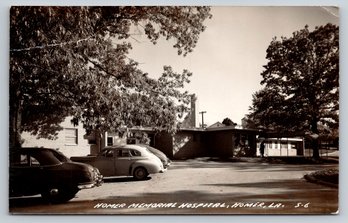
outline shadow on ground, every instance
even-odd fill
[[[114,183],[131,182],[138,182],[141,180],[137,180],[133,177],[104,177],[103,179],[104,183]],[[150,176],[145,179],[141,181],[147,181],[153,179]]]
[[[9,201],[9,207],[23,207],[30,206],[45,205],[49,204],[48,202],[43,199],[43,198],[39,196],[34,196],[36,197],[22,197],[10,198]]]
[[[176,160],[177,161],[186,161],[190,162],[195,161],[205,162],[209,162],[213,161],[218,162],[237,163],[241,162],[250,163],[258,163],[281,164],[334,164],[332,163],[338,164],[339,162],[339,157],[322,157],[315,159],[311,157],[299,156],[273,156],[271,157],[262,157],[264,158],[258,157],[203,157],[190,159]]]
[[[219,193],[212,193],[207,190],[201,191],[187,190],[159,193],[146,193],[134,194],[134,196],[110,196],[100,200],[96,200],[76,201],[72,200],[64,204],[51,205],[44,202],[40,197],[30,198],[22,198],[10,199],[10,212],[16,214],[16,213],[47,214],[162,214],[258,214],[328,214],[335,213],[338,208],[338,190],[334,188],[325,187],[307,182],[303,179],[299,180],[279,180],[266,182],[214,184],[205,184],[202,186],[222,188]],[[223,187],[235,187],[237,192],[239,188],[249,188],[248,193],[223,193]],[[212,208],[210,207],[206,208],[202,207],[196,208],[191,207],[194,204],[217,204],[217,207]],[[162,204],[176,204],[172,207],[168,208],[157,208]],[[243,205],[264,203],[264,206],[246,207]],[[95,208],[102,204],[111,205],[111,208]],[[115,205],[124,204],[124,208],[115,208]],[[144,207],[143,204],[156,205],[151,207]],[[262,188],[266,188],[263,193]]]
[[[208,168],[232,168],[235,170],[243,172],[247,172],[251,171],[254,172],[256,171],[263,172],[266,170],[270,172],[275,171],[301,171],[305,170],[312,171],[317,170],[317,165],[308,164],[294,165],[290,164],[268,163],[267,162],[259,163],[256,166],[249,162],[228,162],[206,161],[189,160],[187,161],[175,161],[172,166],[170,166],[169,170],[182,169],[203,168],[201,169]],[[323,166],[328,165],[326,166],[330,167],[337,164],[322,164]]]

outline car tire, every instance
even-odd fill
[[[42,198],[46,201],[52,203],[64,203],[70,200],[75,197],[75,196],[79,190],[76,186],[72,186],[70,187],[56,187],[58,188],[53,187],[48,189],[41,193]],[[55,190],[56,188],[57,192],[53,193],[52,194],[52,190]]]
[[[137,180],[144,180],[148,177],[148,173],[146,169],[143,167],[137,167],[133,172],[133,177]]]

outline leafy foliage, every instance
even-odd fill
[[[253,103],[248,119],[253,121],[254,124],[259,127],[270,128],[280,131],[300,131],[307,132],[311,134],[323,134],[324,129],[330,129],[333,133],[338,127],[339,104],[339,30],[337,26],[330,24],[324,26],[316,27],[314,31],[310,32],[307,26],[302,30],[294,32],[292,37],[288,38],[282,36],[281,40],[273,39],[267,50],[267,56],[268,62],[262,74],[263,79],[261,84],[265,85],[264,89],[257,92],[253,95]],[[319,128],[318,126],[326,126],[326,128]]]
[[[173,47],[177,49],[179,55],[185,55],[193,50],[197,43],[200,34],[205,28],[203,21],[211,17],[209,7],[55,7],[20,7],[11,7],[10,17],[10,143],[18,143],[20,132],[24,130],[29,131],[41,137],[54,137],[59,128],[59,124],[65,117],[70,115],[74,117],[74,123],[82,122],[88,131],[97,128],[101,130],[115,130],[121,126],[144,125],[174,131],[177,117],[187,110],[188,93],[180,90],[189,80],[190,72],[185,70],[180,74],[174,72],[171,67],[165,66],[162,77],[157,80],[151,78],[145,73],[138,69],[138,63],[127,56],[132,47],[130,41],[132,28],[137,26],[143,29],[146,36],[155,44],[160,37],[168,39],[176,39]]]
[[[229,118],[227,117],[222,121],[222,125],[223,124],[226,126],[235,126],[238,124],[234,122]]]

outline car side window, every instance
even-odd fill
[[[115,150],[111,150],[107,149],[103,151],[102,156],[105,157],[113,157],[114,151]]]
[[[130,157],[131,155],[128,149],[122,149],[118,150],[118,157]]]
[[[28,160],[28,156],[25,154],[21,154],[20,157],[20,164],[19,162],[20,166],[29,166]]]
[[[61,163],[54,155],[51,150],[34,150],[36,151],[32,151],[21,153],[17,153],[11,154],[10,161],[11,166],[24,167],[33,167],[44,166],[57,165]]]
[[[134,156],[141,156],[141,153],[139,151],[135,150],[130,150],[131,155]]]
[[[40,166],[40,165],[39,161],[35,158],[31,156],[30,157],[30,166]]]
[[[29,155],[25,154],[21,154],[20,157],[20,162],[18,163],[14,163],[14,165],[19,166],[25,167],[34,166],[40,166],[40,164],[37,159]]]

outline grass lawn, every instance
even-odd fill
[[[314,172],[310,174],[305,175],[305,179],[312,182],[323,183],[331,186],[338,187],[339,181],[339,170],[335,168],[336,169],[327,169]]]

